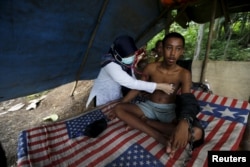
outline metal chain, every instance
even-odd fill
[[[188,162],[192,157],[193,150],[194,136],[194,132],[192,126],[192,125],[189,119],[185,118],[184,119],[188,122],[189,128],[188,127],[189,134],[191,134],[189,141],[189,145],[188,148],[185,149],[185,150],[187,153],[188,157],[184,159],[182,166],[185,167]]]

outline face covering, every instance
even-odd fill
[[[122,63],[126,64],[129,65],[127,64],[132,64],[135,58],[135,55],[132,55],[132,56],[124,58],[122,58]]]

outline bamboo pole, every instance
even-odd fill
[[[213,10],[211,14],[210,24],[209,31],[209,35],[207,43],[206,51],[205,56],[205,58],[203,62],[201,71],[200,82],[204,83],[203,82],[205,81],[205,77],[207,65],[208,59],[209,54],[211,45],[213,28],[215,20],[215,17],[217,5],[217,0],[213,0],[213,7],[212,5]]]
[[[91,35],[90,41],[89,41],[87,49],[83,57],[83,60],[77,73],[76,79],[75,83],[71,92],[71,96],[73,96],[78,83],[78,81],[83,70],[87,59],[89,54],[89,52],[91,48],[98,29],[102,19],[104,13],[106,9],[107,5],[109,1],[110,0],[106,0],[103,5],[101,9],[100,13],[98,17],[97,23],[93,32]]]

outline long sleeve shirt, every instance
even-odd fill
[[[131,76],[121,68],[121,66],[113,62],[110,62],[110,63],[101,68],[100,72],[98,76],[95,80],[88,99],[86,104],[86,108],[95,96],[96,98],[96,104],[97,106],[102,105],[114,100],[118,99],[122,97],[121,86],[124,86],[131,89],[142,90],[151,93],[156,89],[156,83],[143,81],[142,80],[138,80],[134,77]]]

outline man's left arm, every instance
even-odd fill
[[[191,123],[196,116],[197,112],[197,110],[195,111],[194,105],[196,101],[196,100],[192,93],[191,92],[191,85],[192,83],[191,74],[189,71],[185,71],[183,75],[182,73],[181,80],[182,78],[181,85],[181,95],[177,95],[176,102],[177,100],[177,102],[176,106],[178,123],[174,132],[173,133],[170,143],[171,147],[172,148],[168,147],[167,152],[168,152],[173,155],[176,149],[181,148],[186,146],[188,142],[190,137],[190,133],[189,132]],[[191,104],[190,101],[194,101]]]

